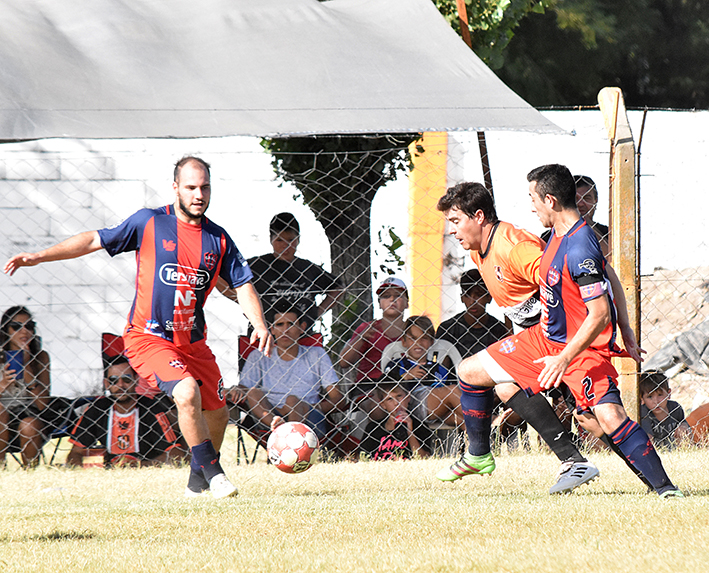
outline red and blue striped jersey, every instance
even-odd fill
[[[127,331],[137,330],[159,336],[180,346],[206,339],[206,328],[203,307],[207,297],[216,284],[218,277],[223,277],[232,289],[242,285],[253,279],[247,263],[225,230],[205,217],[200,225],[193,225],[182,222],[175,216],[173,205],[152,209],[142,209],[129,217],[119,225],[98,231],[102,245],[111,256],[124,252],[136,251],[137,269],[135,298],[129,314]]]
[[[588,314],[585,302],[601,296],[608,296],[612,320],[590,346],[596,349],[614,349],[616,322],[616,311],[612,297],[612,292],[605,269],[605,261],[596,235],[582,218],[563,236],[559,238],[553,233],[541,259],[540,268],[540,291],[542,302],[542,328],[547,338],[558,343],[568,343],[576,333]]]

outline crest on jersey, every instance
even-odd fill
[[[561,277],[561,276],[558,270],[552,267],[548,269],[548,284],[551,286],[555,286],[559,281]]]
[[[224,385],[223,378],[220,378],[219,382],[218,380],[217,391],[219,400],[222,401],[226,398],[223,397],[225,396],[224,391]]]
[[[595,261],[589,258],[578,264],[579,270],[585,270],[589,274],[598,274],[596,267]]]
[[[183,369],[185,368],[185,364],[179,359],[174,359],[169,362],[170,366],[177,369]]]
[[[204,253],[204,263],[206,267],[210,271],[214,269],[217,263],[217,254],[210,252]]]
[[[514,340],[510,338],[502,342],[499,349],[500,352],[506,354],[510,354],[516,350],[516,346]]]
[[[505,281],[501,266],[494,266],[495,275],[498,281],[503,282]]]

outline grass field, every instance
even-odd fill
[[[178,468],[68,470],[43,466],[29,473],[12,467],[0,474],[0,570],[7,573],[43,571],[62,572],[238,572],[350,572],[583,572],[706,572],[709,568],[709,451],[695,449],[662,455],[672,479],[689,495],[686,499],[662,500],[646,493],[642,485],[615,456],[599,453],[592,456],[602,472],[601,478],[565,497],[546,494],[559,464],[549,453],[501,454],[495,474],[489,478],[473,476],[452,484],[438,483],[432,475],[450,460],[433,459],[402,462],[319,463],[302,475],[286,475],[260,461],[250,467],[227,462],[224,466],[241,491],[237,498],[219,501],[208,498],[187,501],[182,496],[188,469]]]

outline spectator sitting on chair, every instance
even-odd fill
[[[435,339],[433,323],[427,316],[411,316],[405,323],[402,341],[406,354],[398,360],[390,362],[386,370],[386,375],[401,380],[403,386],[410,392],[409,410],[423,421],[438,420],[455,427],[462,426],[464,419],[460,403],[460,390],[455,378],[442,364],[428,360],[427,354]]]
[[[270,222],[269,231],[273,252],[247,259],[254,276],[253,284],[260,297],[266,315],[270,314],[275,303],[283,298],[287,299],[298,312],[306,326],[306,331],[310,330],[315,321],[331,308],[344,293],[341,283],[337,278],[309,260],[296,257],[296,252],[300,239],[300,229],[298,221],[291,213],[285,212],[274,216]],[[318,307],[315,295],[324,295],[324,299]]]
[[[667,377],[662,372],[644,372],[640,374],[639,389],[642,403],[641,408],[641,427],[652,437],[654,445],[659,448],[674,449],[679,443],[691,443],[692,431],[685,417],[684,412],[680,404],[670,399],[671,393]]]
[[[72,447],[67,457],[67,466],[81,467],[88,450],[98,444],[105,449],[104,462],[105,467],[118,466],[152,466],[183,460],[187,454],[179,444],[165,408],[160,402],[137,393],[138,376],[128,363],[128,359],[122,354],[104,361],[104,385],[106,395],[91,403],[73,428],[71,438]]]
[[[0,467],[4,466],[6,451],[20,451],[23,466],[28,467],[36,464],[45,439],[43,435],[44,425],[41,419],[41,414],[45,409],[49,400],[50,378],[50,360],[47,352],[41,349],[41,339],[36,334],[36,325],[29,310],[21,306],[14,306],[4,312],[0,325],[0,348],[4,354],[0,384]]]
[[[304,346],[298,343],[308,325],[288,300],[281,300],[274,304],[269,317],[276,350],[270,358],[257,351],[251,352],[247,358],[241,378],[240,385],[246,388],[246,400],[249,410],[257,420],[270,427],[275,418],[279,417],[288,422],[303,422],[312,427],[321,439],[327,432],[325,414],[343,405],[344,399],[337,385],[339,380],[329,357],[321,346]],[[324,398],[319,396],[324,389]]]
[[[471,356],[484,349],[491,344],[511,334],[511,330],[506,325],[487,313],[486,305],[492,301],[491,296],[478,270],[471,269],[464,272],[460,277],[461,300],[465,306],[466,310],[441,323],[436,332],[436,338],[446,340],[454,344],[463,358]]]
[[[432,432],[422,421],[408,411],[410,396],[407,390],[400,381],[390,379],[386,374],[377,385],[377,393],[381,395],[380,404],[387,414],[382,421],[370,421],[366,427],[364,437],[360,444],[360,452],[372,460],[409,459],[414,456],[427,457],[431,454],[431,446]]]
[[[355,383],[350,397],[356,401],[360,409],[368,414],[370,418],[382,420],[386,414],[372,398],[373,382],[379,380],[382,375],[380,364],[383,352],[389,344],[399,340],[404,330],[404,314],[409,305],[408,292],[405,284],[400,278],[388,277],[382,281],[376,291],[383,318],[370,322],[364,322],[359,325],[350,339],[345,345],[340,354],[340,366],[344,369],[356,367]]]

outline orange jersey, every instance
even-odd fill
[[[523,327],[527,327],[539,322],[541,307],[539,299],[539,267],[544,248],[544,242],[534,234],[505,222],[499,222],[492,230],[486,252],[470,251],[471,258],[478,268],[485,283],[493,299],[514,324]]]

